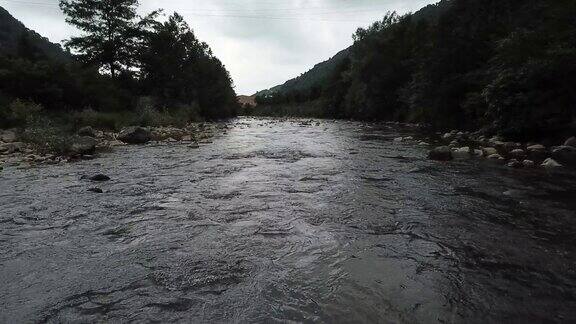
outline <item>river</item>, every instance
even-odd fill
[[[0,323],[171,322],[224,323],[324,322],[329,323],[474,323],[500,322],[531,323],[568,323],[576,321],[576,175],[570,172],[550,173],[543,170],[514,170],[482,160],[442,163],[426,160],[427,149],[412,142],[393,142],[397,136],[420,136],[415,129],[351,122],[287,120],[242,118],[229,123],[227,130],[196,150],[181,143],[120,147],[95,160],[26,169],[7,167],[0,175]],[[111,181],[94,184],[81,176],[105,173]],[[87,191],[96,185],[105,192],[100,194]]]

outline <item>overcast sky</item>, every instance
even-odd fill
[[[158,8],[164,8],[166,14],[176,11],[183,15],[200,40],[208,43],[230,72],[238,94],[252,94],[259,90],[269,88],[301,74],[320,62],[329,58],[352,43],[351,36],[358,27],[368,25],[372,22],[379,19],[389,10],[400,13],[413,12],[428,4],[438,2],[434,0],[140,0],[142,14]],[[0,4],[29,28],[58,43],[76,31],[64,22],[64,18],[58,8],[58,0],[0,0]]]

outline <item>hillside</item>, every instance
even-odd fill
[[[348,48],[341,51],[331,58],[325,61],[315,65],[312,69],[293,79],[286,81],[284,84],[273,87],[269,89],[260,91],[254,95],[258,96],[273,93],[288,93],[294,91],[304,91],[320,85],[328,80],[328,79],[336,69],[337,66],[341,63],[349,56],[351,48]]]
[[[315,87],[320,87],[327,83],[336,70],[351,54],[353,45],[339,52],[329,59],[317,64],[311,69],[296,78],[291,79],[280,85],[264,90],[258,92],[254,95],[258,96],[275,93],[287,94],[293,92],[306,92]],[[437,4],[429,5],[421,9],[413,15],[414,19],[419,20],[427,20],[436,22],[444,11],[446,11],[451,3],[451,1],[443,1]]]
[[[48,39],[43,37],[37,33],[27,28],[7,11],[0,6],[0,54],[11,56],[38,56],[35,58],[47,58],[62,62],[70,61],[69,55],[63,50],[59,44],[51,43]]]
[[[354,44],[349,50],[349,60],[342,64],[318,87],[295,91],[283,85],[276,94],[256,98],[261,105],[259,113],[285,111],[286,107],[299,107],[314,104],[317,117],[371,120],[391,120],[424,123],[439,128],[481,130],[515,138],[528,138],[535,139],[572,133],[576,128],[576,110],[574,95],[570,85],[576,83],[576,24],[573,18],[576,13],[576,2],[569,0],[542,2],[530,0],[444,0],[435,5],[428,6],[413,14],[403,15],[389,14],[369,27],[359,29],[354,36]],[[296,79],[286,83],[305,87],[305,83]],[[306,79],[314,79],[315,70],[306,74]]]

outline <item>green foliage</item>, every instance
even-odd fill
[[[394,13],[387,14],[384,19],[356,32],[349,60],[333,70],[332,77],[324,82],[320,95],[324,117],[424,122],[440,128],[490,128],[512,137],[535,137],[573,129],[576,122],[576,93],[571,89],[576,82],[576,22],[573,18],[576,13],[576,2],[568,0],[548,2],[532,0],[446,0],[414,14],[399,16]],[[260,104],[285,106],[297,102],[294,97],[283,93],[266,93],[258,98]],[[302,94],[313,88],[299,89]],[[316,101],[318,97],[309,97],[309,101]]]
[[[60,0],[60,8],[66,16],[66,22],[74,26],[83,32],[83,36],[73,37],[65,42],[65,46],[76,53],[79,60],[90,66],[95,66],[109,72],[114,79],[120,71],[129,69],[137,66],[137,54],[142,34],[156,16],[158,12],[154,12],[142,19],[137,14],[138,0]]]
[[[63,0],[60,5],[67,17],[67,21],[84,32],[83,36],[70,39],[66,44],[75,51],[82,64],[53,59],[52,50],[54,44],[38,42],[34,32],[29,31],[14,39],[4,37],[3,29],[28,31],[5,11],[0,10],[0,121],[0,127],[26,126],[24,121],[12,116],[10,103],[34,102],[45,108],[42,115],[54,119],[68,121],[77,126],[86,125],[106,129],[116,129],[130,124],[155,125],[180,125],[196,120],[225,118],[235,116],[239,108],[230,76],[223,65],[212,53],[207,44],[198,41],[181,16],[175,14],[163,23],[154,20],[157,12],[140,19],[136,14],[137,0]],[[144,109],[138,103],[142,96],[150,98],[150,105]],[[58,121],[59,126],[66,123]]]
[[[147,34],[141,56],[141,73],[145,91],[158,99],[161,105],[166,107],[189,106],[199,106],[199,113],[209,119],[215,119],[229,117],[235,115],[238,105],[230,76],[220,61],[215,57],[207,44],[198,40],[180,14],[174,13],[165,23],[155,23],[153,29]]]
[[[9,109],[10,114],[9,117],[15,125],[31,126],[34,124],[39,122],[41,112],[43,111],[43,107],[33,102],[25,102],[20,100],[16,100],[10,104]]]

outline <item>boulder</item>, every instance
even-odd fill
[[[482,148],[483,155],[486,157],[492,156],[493,155],[498,154],[498,152],[495,148],[491,147],[484,147],[486,148]]]
[[[557,168],[562,167],[562,165],[554,160],[555,159],[549,158],[543,162],[541,166],[547,168],[551,169],[552,168]]]
[[[567,140],[566,141],[564,145],[565,146],[567,146],[576,147],[576,137],[572,137]]]
[[[83,136],[92,137],[96,137],[96,133],[92,127],[90,126],[79,128],[78,135]]]
[[[453,159],[452,152],[450,148],[451,147],[444,146],[440,146],[442,147],[437,147],[430,151],[428,155],[428,158],[432,160],[443,161],[449,161]]]
[[[471,156],[471,152],[470,147],[464,147],[460,148],[454,149],[452,151],[452,157],[455,159],[460,160],[469,159]]]
[[[69,150],[72,155],[89,155],[94,154],[96,147],[96,141],[94,138],[86,136],[80,136],[72,139],[70,143]]]
[[[401,137],[397,137],[399,138],[394,138],[394,140],[392,141],[397,142],[402,142],[403,140],[403,138]]]
[[[130,144],[145,144],[151,140],[151,133],[147,130],[141,127],[129,127],[123,129],[118,135],[117,139],[125,143]]]
[[[576,166],[576,147],[568,146],[562,146],[555,148],[552,152],[552,158],[560,163],[565,165]]]

